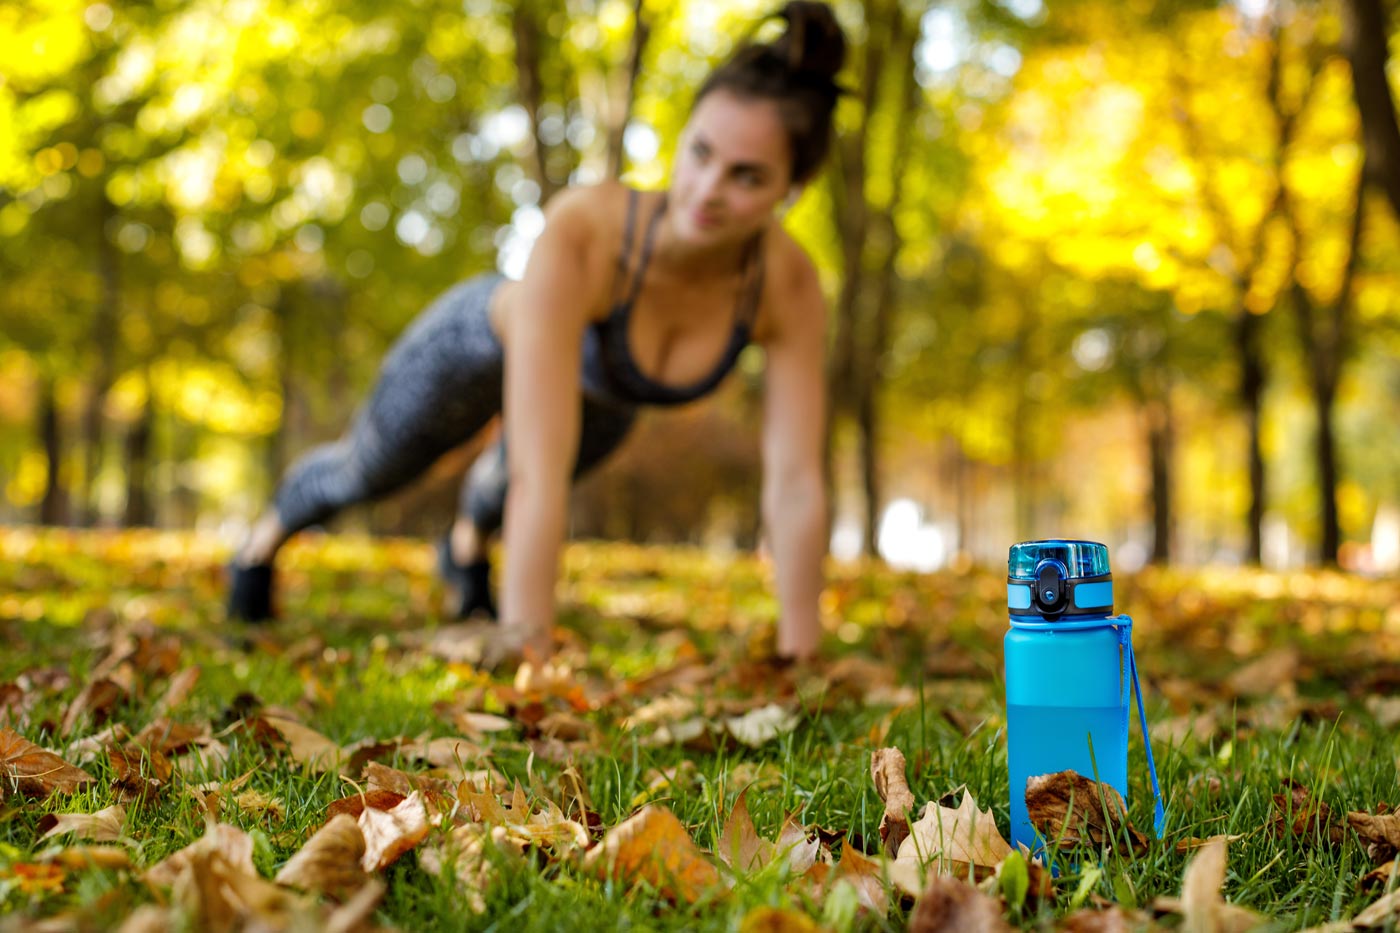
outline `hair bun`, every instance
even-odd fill
[[[788,24],[787,31],[770,45],[772,50],[785,61],[790,70],[800,76],[824,79],[833,82],[843,65],[846,47],[843,32],[831,9],[826,3],[807,0],[791,0],[778,13]]]

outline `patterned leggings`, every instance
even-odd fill
[[[315,448],[298,460],[278,486],[273,504],[287,535],[326,520],[347,506],[387,495],[424,473],[440,456],[472,437],[502,410],[503,349],[491,328],[488,313],[491,296],[502,277],[488,273],[459,284],[440,297],[411,324],[388,353],[371,396],[341,440]],[[508,484],[504,436],[480,455],[465,478],[458,509],[485,535],[500,529]],[[575,479],[597,465],[622,442],[633,422],[635,409],[584,399]]]

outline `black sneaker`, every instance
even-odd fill
[[[454,560],[451,550],[450,532],[439,539],[437,549],[439,575],[455,592],[455,601],[449,601],[448,612],[457,619],[465,619],[478,612],[493,620],[497,619],[497,611],[490,590],[490,559],[483,558],[463,566]]]
[[[273,567],[269,564],[244,566],[235,562],[228,565],[229,587],[227,617],[232,620],[254,623],[262,623],[272,620],[274,616],[272,605]]]

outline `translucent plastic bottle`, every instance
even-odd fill
[[[1132,687],[1131,618],[1113,615],[1113,587],[1106,546],[1091,541],[1047,540],[1017,544],[1010,549],[1008,572],[1008,604],[1011,627],[1004,640],[1012,846],[1023,844],[1035,851],[1042,843],[1027,816],[1024,787],[1031,776],[1070,770],[1112,786],[1127,800],[1127,764],[1130,691]]]

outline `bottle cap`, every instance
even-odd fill
[[[1036,616],[1052,621],[1066,615],[1111,615],[1113,608],[1112,581],[1107,547],[1101,543],[1078,540],[1052,539],[1019,543],[1011,547],[1008,562],[1008,607],[1013,614]]]

